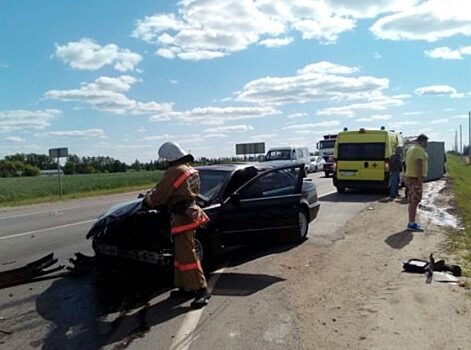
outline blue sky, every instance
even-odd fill
[[[453,148],[455,131],[463,124],[463,144],[468,140],[468,112],[471,108],[471,88],[468,81],[471,76],[471,4],[465,0],[397,0],[316,0],[201,0],[165,1],[135,0],[65,1],[5,0],[0,2],[0,157],[15,153],[47,153],[49,148],[68,147],[70,152],[82,156],[107,155],[130,163],[136,159],[146,162],[157,157],[157,148],[165,141],[174,140],[198,157],[235,156],[235,143],[265,142],[267,147],[286,145],[308,146],[314,152],[316,143],[324,133],[336,132],[346,127],[350,129],[386,127],[400,131],[406,136],[427,133],[432,140],[445,141],[448,149]]]

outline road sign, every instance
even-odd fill
[[[257,143],[252,143],[236,144],[236,153],[237,155],[242,154],[264,154],[265,152],[265,144],[264,142],[261,142]]]
[[[63,148],[59,148],[49,149],[49,155],[50,159],[57,158],[57,167],[59,183],[59,191],[60,199],[62,199],[62,191],[61,172],[59,158],[68,156],[68,148],[64,147]]]
[[[67,157],[68,155],[68,148],[56,148],[52,149],[49,149],[49,156],[50,158],[54,158]]]

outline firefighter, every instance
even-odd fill
[[[171,292],[170,297],[175,298],[195,298],[191,305],[194,308],[200,308],[207,305],[210,295],[207,288],[207,283],[199,260],[195,252],[195,229],[209,221],[209,219],[202,209],[196,204],[195,199],[200,190],[200,180],[198,172],[188,164],[194,160],[193,156],[185,151],[175,142],[166,142],[158,150],[159,158],[164,159],[168,162],[168,168],[160,182],[144,196],[144,205],[151,208],[167,205],[172,215],[171,232],[175,245],[174,264],[174,283],[178,289]]]

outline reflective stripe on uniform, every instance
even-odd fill
[[[174,183],[173,186],[175,189],[179,188],[188,178],[194,174],[198,173],[199,172],[195,169],[191,168],[192,169],[187,170],[181,175],[179,177]]]
[[[193,222],[188,224],[181,225],[172,227],[171,230],[171,234],[177,234],[181,233],[195,229],[205,223],[209,221],[209,219],[207,215],[203,212],[203,215]]]
[[[202,269],[200,261],[198,259],[196,262],[192,263],[188,263],[184,264],[179,262],[175,260],[174,263],[174,267],[178,270],[182,272],[186,271],[197,270]]]

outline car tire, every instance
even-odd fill
[[[329,177],[330,173],[329,172],[325,172],[325,177]]]
[[[300,242],[306,239],[307,233],[308,235],[309,223],[309,217],[306,211],[307,210],[301,209],[299,213],[299,222],[300,226],[299,228],[298,237],[296,241]]]
[[[337,186],[336,188],[338,193],[345,193],[346,189],[345,187],[341,186]]]
[[[213,256],[211,248],[209,243],[207,239],[202,235],[196,235],[195,240],[195,252],[201,264],[204,273],[206,274],[210,272],[213,265]]]

